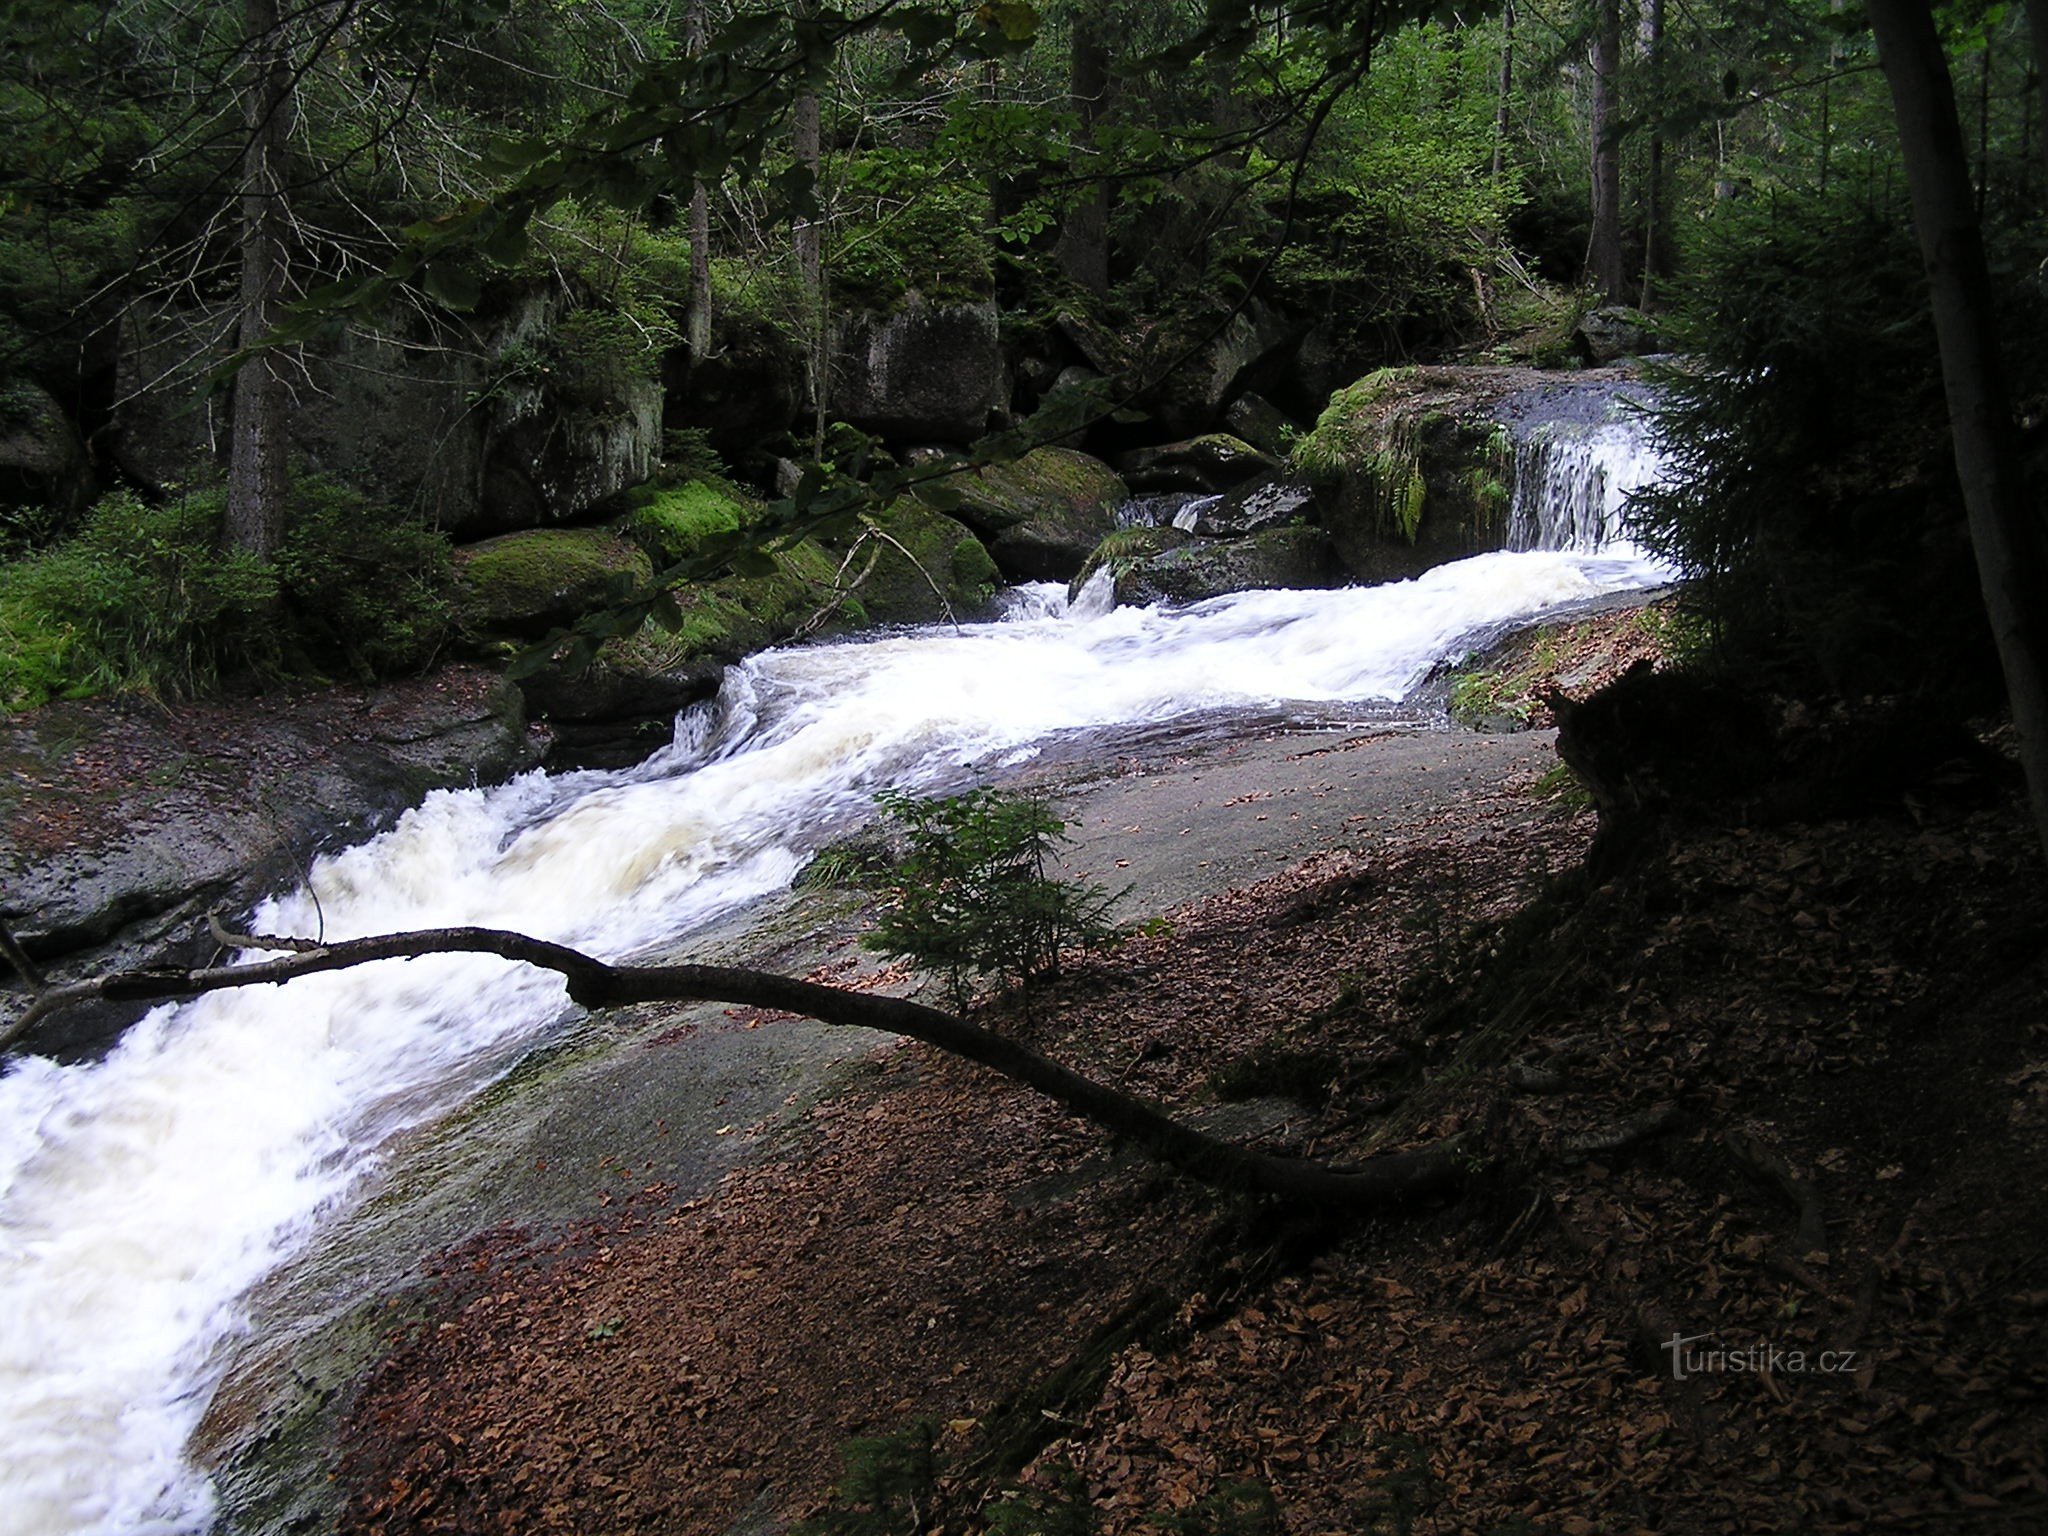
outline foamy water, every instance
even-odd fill
[[[672,748],[624,773],[525,776],[496,790],[435,793],[378,839],[317,862],[307,889],[267,904],[251,919],[259,929],[339,938],[454,923],[510,927],[618,959],[784,886],[820,844],[869,814],[877,790],[950,784],[1026,760],[1054,733],[1153,722],[1220,708],[1398,700],[1473,636],[1564,603],[1661,582],[1666,574],[1641,559],[1539,551],[1480,556],[1386,587],[1239,594],[1176,611],[1067,604],[1056,586],[1022,589],[1004,621],[764,654],[730,670],[716,708],[689,716]],[[0,1083],[0,1527],[17,1536],[199,1532],[211,1522],[212,1492],[182,1453],[244,1318],[243,1294],[350,1206],[394,1132],[432,1119],[472,1095],[561,1019],[568,1005],[558,979],[487,956],[395,961],[155,1010],[97,1064],[15,1060]]]

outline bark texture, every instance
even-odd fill
[[[1868,8],[1894,105],[1920,249],[1927,274],[1954,448],[1980,584],[2006,681],[2037,835],[2048,851],[2048,652],[2044,652],[2043,594],[2048,592],[2048,535],[2040,509],[2029,505],[2024,492],[2016,427],[2000,356],[1990,278],[1972,193],[1969,165],[1948,68],[1926,0],[1870,0]]]
[[[249,355],[236,376],[232,405],[230,460],[225,538],[230,547],[268,558],[281,538],[287,471],[286,393],[282,359],[272,350],[255,351],[272,332],[285,291],[285,166],[292,101],[291,65],[275,0],[244,0],[247,71],[242,93],[246,134],[239,195],[240,253],[238,347]]]

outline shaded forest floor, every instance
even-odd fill
[[[619,1169],[621,1196],[572,1232],[498,1232],[439,1258],[435,1315],[402,1336],[353,1409],[346,1462],[350,1531],[765,1531],[807,1513],[820,1531],[1491,1532],[2037,1530],[2048,1526],[2048,1017],[2048,890],[2018,802],[1981,784],[1921,792],[1880,817],[1683,833],[1631,874],[1596,887],[1577,874],[1593,818],[1537,799],[1533,785],[1451,806],[1360,853],[1328,851],[1257,885],[1180,909],[1166,927],[1082,964],[1009,1024],[1049,1051],[1148,1095],[1334,1158],[1463,1134],[1483,1172],[1457,1204],[1345,1228],[1197,1188],[1151,1170],[1027,1094],[917,1046],[882,1047],[774,1161],[730,1175],[714,1195],[684,1203]],[[889,984],[851,954],[827,974]]]

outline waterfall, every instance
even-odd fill
[[[1605,388],[1580,392],[1584,396],[1556,414],[1541,414],[1543,405],[1529,406],[1523,420],[1509,422],[1514,449],[1508,548],[1512,550],[1635,551],[1624,526],[1627,497],[1664,479],[1665,464],[1640,414],[1622,394]]]
[[[715,708],[686,715],[671,747],[630,771],[524,776],[498,789],[436,792],[376,840],[317,861],[306,886],[266,903],[248,919],[257,930],[347,936],[463,923],[515,928],[616,959],[647,951],[785,885],[813,852],[869,815],[878,789],[948,787],[1028,761],[1051,741],[1235,708],[1399,700],[1474,636],[1570,602],[1658,582],[1661,572],[1635,559],[1552,550],[1482,555],[1386,587],[1240,593],[1180,609],[1068,607],[1059,588],[1028,588],[997,622],[768,652],[730,669]],[[184,1452],[248,1317],[244,1296],[373,1188],[381,1147],[468,1100],[559,1026],[569,1009],[559,978],[479,955],[381,964],[154,1009],[98,1063],[15,1058],[0,1079],[0,1505],[15,1536],[189,1536],[210,1526],[214,1495]]]

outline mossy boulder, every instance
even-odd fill
[[[1215,432],[1181,441],[1132,450],[1116,458],[1117,467],[1134,491],[1189,491],[1211,495],[1260,479],[1271,479],[1281,471],[1280,461],[1232,434]]]
[[[635,761],[664,743],[674,712],[716,692],[723,666],[769,646],[802,637],[844,635],[877,625],[916,624],[963,616],[984,606],[1002,579],[986,548],[962,525],[907,498],[829,534],[762,552],[766,564],[680,585],[673,594],[679,618],[672,626],[651,619],[633,634],[605,642],[587,665],[575,666],[568,652],[524,681],[530,708],[556,728],[560,742],[554,761],[603,766]],[[724,481],[700,480],[636,491],[624,525],[666,565],[707,554],[712,541],[758,519],[760,508]]]
[[[456,550],[457,612],[461,628],[471,637],[484,640],[534,638],[592,609],[643,592],[653,576],[648,556],[632,541],[610,528],[530,529],[482,541]]]
[[[1323,518],[1340,560],[1353,577],[1370,583],[1409,578],[1442,563],[1504,547],[1508,528],[1513,444],[1494,414],[1502,397],[1540,377],[1519,369],[1402,368],[1374,372],[1333,396],[1314,429],[1293,451],[1293,470],[1318,488]]]
[[[1075,449],[1042,446],[1014,461],[962,472],[941,481],[938,492],[952,515],[980,535],[1001,571],[1014,580],[1071,580],[1096,545],[1115,529],[1115,510],[1130,498],[1125,482],[1103,462]]]
[[[1243,538],[1224,540],[1195,540],[1154,555],[1120,561],[1114,585],[1118,605],[1185,604],[1236,592],[1261,589],[1315,589],[1344,585],[1345,575],[1326,533],[1318,527],[1297,526],[1272,529]]]

